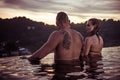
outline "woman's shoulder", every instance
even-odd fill
[[[85,40],[86,45],[87,44],[91,44],[92,42],[92,37],[86,37]]]
[[[88,41],[90,40],[94,37],[91,36],[89,36],[84,39]]]

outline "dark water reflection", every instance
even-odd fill
[[[53,55],[52,53],[43,59],[42,59],[40,64],[38,65],[33,65],[29,64],[29,62],[25,59],[20,59],[20,57],[19,56],[15,57],[12,57],[0,58],[0,80],[120,80],[120,47],[114,47],[110,48],[104,48],[103,51],[102,55],[103,57],[98,56],[90,57],[86,58],[84,62],[79,61],[77,60],[70,62],[59,62],[55,63],[53,60]],[[84,67],[83,65],[84,63]],[[60,64],[57,64],[58,63]]]
[[[102,56],[97,55],[93,55],[93,56],[86,57],[85,62],[85,74],[86,72],[88,74],[87,78],[94,79],[101,80],[104,78],[100,77],[99,76],[99,75],[104,73],[102,60]]]

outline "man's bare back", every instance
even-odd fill
[[[70,28],[70,24],[69,19],[66,13],[62,12],[59,12],[57,15],[56,20],[56,24],[59,29],[60,30],[57,30],[51,33],[46,43],[39,49],[35,52],[34,52],[32,56],[27,59],[30,61],[34,61],[36,59],[41,59],[43,58],[48,54],[53,51],[54,51],[55,55],[55,60],[70,60],[79,59],[80,53],[81,55],[81,50],[83,46],[82,43],[83,45],[82,35],[76,31],[71,29]]]
[[[60,41],[56,48],[55,49],[55,60],[70,60],[79,59],[79,56],[81,52],[82,44],[82,35],[80,38],[80,33],[77,32],[77,31],[70,29],[66,30],[60,30],[58,31],[59,35],[57,36],[60,36]]]

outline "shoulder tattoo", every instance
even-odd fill
[[[96,43],[96,41],[97,40],[93,39],[93,43]]]
[[[65,49],[69,49],[71,45],[71,39],[70,35],[66,32],[63,39],[63,46]]]

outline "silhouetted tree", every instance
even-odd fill
[[[19,42],[20,46],[28,48],[32,51],[34,51],[43,45],[47,40],[49,36],[53,31],[59,29],[54,25],[45,24],[44,22],[40,22],[34,21],[28,18],[24,17],[13,17],[15,18],[8,19],[4,19],[0,18],[0,40],[3,41],[8,41],[10,42],[19,40]],[[99,32],[102,36],[105,42],[105,45],[103,46],[115,46],[120,45],[120,21],[118,20],[119,21],[115,21],[112,19],[107,19],[109,20],[104,19],[102,20],[100,20],[100,30]],[[71,24],[71,28],[76,30],[82,33],[82,34],[85,38],[87,35],[85,28],[85,23],[78,23],[76,24],[72,22]]]

